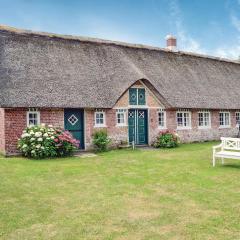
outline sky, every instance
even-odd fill
[[[144,44],[159,47],[165,47],[165,36],[171,34],[177,37],[178,45],[179,50],[194,52],[233,59],[238,59],[240,55],[240,0],[83,0],[0,0],[0,24],[26,29],[64,34],[76,35],[101,38],[105,39]]]

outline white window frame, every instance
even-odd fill
[[[157,114],[158,128],[159,129],[166,129],[166,113],[165,109],[158,109]],[[162,113],[163,115],[163,126],[159,124],[159,114]]]
[[[27,127],[35,126],[40,125],[40,111],[36,110],[38,109],[30,108],[27,112]],[[37,119],[37,124],[33,125],[35,124],[31,124],[29,123],[30,119],[29,115],[31,114],[37,114],[37,118],[36,121]]]
[[[219,114],[219,128],[230,128],[231,126],[231,115],[230,111],[220,111]],[[225,124],[226,120],[225,117],[223,119],[224,125],[220,125],[220,115],[221,113],[224,114],[223,116],[225,116],[227,114],[229,114],[229,124],[227,125]]]
[[[106,118],[105,111],[101,110],[96,110],[94,113],[94,123],[96,124],[93,126],[97,128],[98,127],[106,127]],[[97,121],[97,114],[103,114],[103,123],[97,123],[96,119]]]
[[[116,126],[121,127],[127,126],[127,114],[126,116],[127,111],[126,109],[120,108],[118,109],[116,109]],[[119,120],[118,116],[119,114],[123,114],[123,121],[125,122],[121,123],[118,123],[118,118]]]
[[[178,110],[176,113],[176,116],[177,130],[183,130],[192,129],[191,124],[191,111],[190,111],[186,109],[180,110],[182,109]],[[185,126],[179,126],[178,123],[178,114],[181,113],[184,115],[185,114],[189,114],[189,118],[188,116],[189,122],[188,120],[189,125]]]
[[[240,122],[240,111],[236,111],[235,114],[236,127],[238,127]],[[237,120],[237,119],[239,119],[239,124]],[[238,116],[237,117],[237,115],[238,115]]]
[[[208,110],[202,110],[198,112],[198,128],[201,129],[207,129],[211,128],[211,112]],[[199,114],[203,114],[203,123],[205,124],[206,116],[205,114],[208,114],[208,123],[207,125],[199,125],[200,121],[199,121],[200,119]]]

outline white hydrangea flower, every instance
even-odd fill
[[[42,142],[44,140],[42,138],[38,138],[38,142]]]
[[[21,138],[29,137],[31,135],[27,133],[23,133],[21,136]]]
[[[51,136],[51,139],[54,139],[54,136]]]
[[[28,147],[27,146],[27,144],[25,144],[21,147],[24,148]]]
[[[44,133],[43,136],[44,137],[48,137],[48,133]]]
[[[36,146],[37,150],[38,149],[42,146],[39,144],[37,145]]]
[[[35,135],[35,137],[41,137],[42,135],[42,133],[40,132],[36,132]]]
[[[35,150],[32,150],[31,153],[35,153]]]
[[[30,140],[31,142],[36,140],[34,139],[36,138],[31,138]]]
[[[41,149],[45,149],[43,145],[41,148]]]

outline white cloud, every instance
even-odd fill
[[[177,36],[181,50],[187,51],[190,52],[204,53],[206,52],[200,45],[199,41],[198,41],[190,36],[190,35],[186,30],[183,23],[183,20],[181,8],[180,8],[178,0],[171,0],[170,2],[169,0],[170,11],[170,15],[173,20],[176,27],[177,32]]]
[[[218,47],[218,48],[214,50],[213,54],[218,56],[221,57],[233,59],[239,59],[240,55],[240,20],[237,16],[232,13],[231,12],[230,17],[231,23],[232,25],[238,33],[238,38],[237,36],[236,41],[234,45],[228,46],[224,46]],[[240,5],[240,0],[238,0],[238,1]]]
[[[239,58],[240,54],[240,44],[235,46],[229,47],[220,47],[216,49],[213,53],[214,55],[224,58],[236,59],[235,60]]]

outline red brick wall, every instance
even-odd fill
[[[191,115],[192,129],[186,130],[177,130],[176,117],[176,111],[172,110],[167,110],[166,114],[167,118],[167,129],[176,130],[180,136],[182,142],[187,142],[211,140],[219,139],[222,136],[236,136],[237,132],[235,116],[235,111],[231,111],[231,128],[219,129],[219,110],[211,111],[211,128],[207,129],[198,129],[198,110],[192,111]],[[0,109],[0,151],[4,153],[4,147],[7,154],[13,154],[17,152],[17,141],[27,124],[26,119],[26,113],[27,109],[19,108],[17,109]],[[116,126],[116,109],[105,109],[106,119],[107,131],[112,141],[113,145],[117,145],[122,141],[128,141],[128,127],[126,126],[122,127]],[[40,109],[41,117],[41,123],[52,124],[50,125],[64,127],[64,109]],[[92,135],[94,131],[100,129],[94,127],[94,109],[90,110],[85,110],[85,139],[86,149],[92,148]],[[151,144],[159,132],[158,125],[158,121],[157,108],[149,108],[149,143]],[[4,130],[5,132],[5,138],[4,135]]]
[[[24,109],[19,109],[21,108],[17,109],[5,109],[5,150],[6,154],[15,154],[17,151],[17,142],[21,135],[23,130],[26,126],[27,125],[26,116],[26,110]]]
[[[91,149],[92,147],[92,136],[95,130],[96,131],[97,131],[101,129],[106,129],[107,132],[111,140],[112,145],[114,146],[118,145],[121,141],[127,141],[128,139],[128,127],[126,126],[116,126],[116,110],[114,109],[107,109],[106,111],[105,109],[106,125],[108,127],[104,128],[94,127],[95,122],[94,115],[95,110],[85,110],[85,145],[86,149]]]
[[[17,142],[21,135],[23,130],[26,128],[27,124],[27,109],[23,108],[17,108],[13,109],[5,109],[5,150],[6,154],[14,154],[18,152],[17,149]],[[40,122],[43,123],[55,126],[64,127],[64,113],[63,109],[40,109]]]
[[[220,139],[221,136],[229,137],[233,137],[237,135],[238,130],[236,127],[235,111],[230,111],[231,117],[231,128],[219,128],[219,110],[215,110],[211,111],[211,128],[205,129],[199,129],[198,126],[198,112],[199,111],[195,110],[191,112],[191,129],[183,130],[179,130],[177,129],[176,118],[176,111],[167,111],[167,128],[172,130],[176,130],[179,135],[182,142],[206,141],[211,140],[216,140]]]
[[[52,125],[56,127],[59,127],[64,128],[64,109],[41,109],[40,118],[40,122],[48,125]]]
[[[4,119],[4,109],[2,108],[0,108],[0,153],[5,153],[5,134]]]

